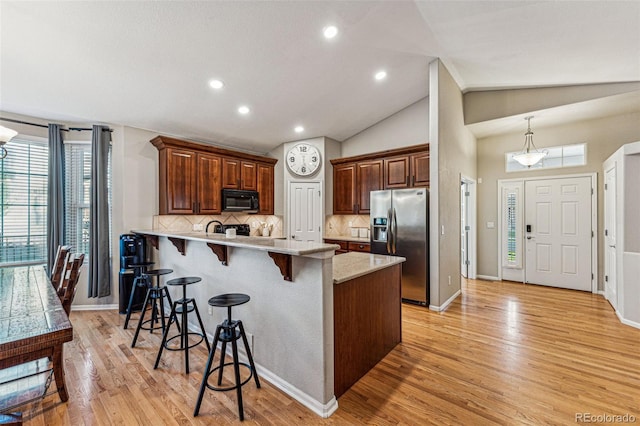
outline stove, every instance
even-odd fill
[[[250,236],[250,225],[248,224],[224,224],[226,225],[222,225],[222,233],[225,233],[227,229],[236,229],[236,234],[242,236]]]

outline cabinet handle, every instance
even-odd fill
[[[193,202],[192,205],[192,210],[195,214],[197,211],[196,209],[197,205],[196,207],[196,202]]]
[[[364,248],[364,245],[359,245],[359,248],[362,249]]]
[[[414,186],[415,186],[415,176],[416,175],[412,176],[412,181],[411,185]]]

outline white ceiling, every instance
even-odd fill
[[[28,2],[0,1],[0,110],[51,120],[125,125],[264,153],[283,142],[323,135],[342,141],[428,95],[428,63],[437,56],[443,60],[463,90],[640,81],[640,2],[584,1],[408,1],[182,2],[130,1],[122,2]],[[322,36],[322,28],[335,23],[341,31],[336,39],[327,42]],[[227,85],[217,93],[207,86],[211,78],[221,78]],[[386,81],[375,82],[372,75],[381,68],[389,72]],[[253,109],[248,116],[240,116],[235,109],[243,103]],[[304,125],[305,133],[295,134],[293,126]]]

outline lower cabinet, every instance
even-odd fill
[[[370,252],[370,243],[358,242],[330,239],[324,239],[325,244],[335,244],[340,246],[340,249],[336,250],[335,253],[338,254],[346,253],[350,251],[366,252]]]

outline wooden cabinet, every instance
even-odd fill
[[[355,163],[334,166],[333,199],[333,210],[334,214],[352,214],[355,212],[356,196],[356,167]]]
[[[428,186],[430,181],[429,176],[429,152],[388,158],[384,159],[385,171],[385,189],[392,189]]]
[[[375,161],[359,162],[356,166],[356,198],[357,202],[354,211],[357,214],[369,214],[370,210],[370,192],[383,189],[383,160],[377,160]]]
[[[348,248],[348,243],[347,241],[339,240],[328,239],[324,239],[324,243],[329,244],[335,244],[340,246],[340,249],[336,250],[335,253],[338,254],[346,253],[349,251]]]
[[[231,189],[250,190],[257,190],[257,163],[252,161],[243,160],[235,158],[223,158],[222,172],[223,180],[223,188]]]
[[[150,142],[159,150],[159,214],[195,214],[212,215],[221,213],[221,188],[258,190],[260,198],[260,214],[273,214],[274,208],[273,192],[275,159],[237,152],[199,143],[184,141],[159,135]]]
[[[357,242],[349,241],[348,244],[348,251],[366,252],[370,252],[370,243]]]
[[[346,253],[350,251],[366,252],[370,252],[370,243],[349,241],[332,239],[324,239],[324,243],[329,244],[336,244],[340,246],[340,249],[336,250],[336,254]]]
[[[196,151],[168,148],[160,156],[160,187],[164,189],[160,191],[160,214],[191,214],[195,212],[196,204],[196,181],[197,155]]]
[[[209,154],[203,154],[199,153],[197,157],[197,167],[196,171],[197,177],[197,185],[196,189],[197,201],[197,207],[196,212],[199,214],[206,214],[208,215],[221,213],[221,193],[220,189],[221,175],[221,158],[217,156]]]
[[[410,156],[412,175],[412,186],[415,187],[424,186],[429,187],[430,183],[430,156],[428,151],[425,153],[415,154]]]
[[[345,164],[334,166],[334,214],[368,214],[370,209],[370,191],[383,189],[383,161],[370,161],[366,162]]]
[[[330,160],[334,171],[334,214],[370,214],[370,192],[382,189],[394,189],[425,186],[429,187],[429,144],[424,144],[354,157]]]
[[[274,167],[258,163],[257,166],[257,190],[259,194],[259,207],[260,205],[259,213],[261,214],[274,215]]]

